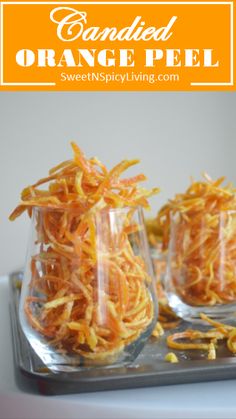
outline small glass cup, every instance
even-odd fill
[[[74,371],[92,365],[118,365],[133,361],[142,349],[153,330],[157,319],[157,303],[153,283],[153,274],[144,224],[142,208],[109,209],[89,211],[83,217],[78,210],[35,207],[32,213],[31,235],[22,289],[20,305],[20,322],[25,335],[34,350],[48,368],[54,371]]]
[[[178,316],[188,321],[201,323],[200,313],[204,313],[215,319],[222,320],[233,317],[236,311],[236,211],[222,211],[214,214],[195,214],[191,219],[185,215],[178,212],[171,214],[170,233],[170,237],[165,278],[165,288],[170,306]]]

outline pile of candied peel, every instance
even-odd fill
[[[72,142],[73,159],[66,161],[51,169],[48,176],[23,190],[20,203],[9,218],[13,220],[27,210],[30,216],[34,213],[37,236],[36,243],[38,251],[32,255],[30,267],[31,275],[29,287],[29,294],[26,298],[24,308],[27,321],[35,331],[42,335],[59,352],[69,354],[77,353],[87,359],[101,360],[116,354],[140,336],[152,322],[154,317],[154,303],[149,287],[151,281],[144,260],[135,250],[135,234],[143,228],[134,217],[137,207],[149,208],[148,198],[158,192],[157,188],[148,191],[138,185],[147,178],[142,174],[129,178],[120,178],[124,171],[138,162],[138,160],[124,160],[110,171],[96,158],[87,159],[78,146]],[[110,209],[117,210],[112,221],[109,214]]]

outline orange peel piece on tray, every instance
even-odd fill
[[[148,191],[138,185],[147,178],[142,174],[126,179],[120,178],[124,171],[136,164],[139,160],[124,160],[109,171],[97,158],[87,159],[78,146],[72,142],[74,158],[61,163],[51,169],[48,176],[29,186],[22,191],[20,203],[9,217],[12,221],[27,210],[31,217],[33,208],[37,207],[36,219],[37,242],[40,246],[38,252],[31,257],[31,279],[30,284],[31,296],[25,298],[25,315],[31,327],[41,334],[61,353],[77,353],[86,358],[93,360],[102,360],[109,356],[113,357],[140,335],[153,320],[154,312],[153,300],[148,287],[150,279],[147,273],[145,263],[141,256],[135,254],[128,238],[142,227],[132,220],[134,210],[139,206],[149,208],[148,198],[158,192],[158,187]],[[100,210],[123,208],[127,210],[121,221],[120,229],[112,239],[106,214],[98,223],[96,217]],[[98,270],[106,275],[107,284],[103,292],[99,292]],[[97,228],[103,241],[98,250],[96,239]],[[31,298],[38,295],[43,296],[42,302]],[[105,242],[108,248],[102,248]],[[42,190],[43,184],[48,186]],[[37,304],[36,311],[33,304]]]
[[[168,249],[170,238],[171,222],[174,218],[175,232],[175,267],[172,273],[172,282],[179,297],[186,303],[193,306],[213,306],[219,304],[228,304],[236,301],[236,256],[235,251],[236,239],[236,190],[232,184],[222,185],[225,179],[222,177],[214,181],[205,173],[204,180],[197,182],[193,181],[185,193],[178,194],[161,209],[157,217],[157,225],[163,235],[163,251]]]
[[[168,336],[166,340],[168,347],[177,350],[200,350],[207,351],[207,357],[210,361],[216,359],[217,351],[218,341],[226,341],[226,344],[229,351],[235,354],[236,352],[236,327],[226,324],[220,322],[210,318],[204,313],[200,313],[201,319],[210,325],[214,327],[205,332],[198,330],[187,329],[183,331],[174,333]]]

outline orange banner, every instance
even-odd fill
[[[235,90],[234,75],[234,1],[98,1],[94,2],[18,1],[1,1],[1,53],[0,90],[194,90]]]

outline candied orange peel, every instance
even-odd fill
[[[149,191],[138,186],[139,183],[145,181],[146,177],[142,174],[126,179],[120,179],[121,174],[130,167],[138,163],[140,160],[125,160],[118,164],[110,171],[96,158],[87,159],[78,146],[72,142],[72,147],[74,154],[74,158],[57,165],[49,171],[49,175],[23,190],[21,196],[22,201],[11,214],[9,218],[13,220],[26,210],[36,206],[53,208],[58,209],[76,209],[83,214],[93,209],[94,210],[101,208],[113,208],[134,207],[140,206],[149,210],[150,207],[147,199],[160,191],[157,187]],[[41,190],[37,187],[49,182],[49,186],[47,190]]]
[[[230,183],[223,187],[224,176],[214,181],[205,173],[204,180],[197,182],[193,181],[185,193],[178,194],[161,209],[157,217],[157,224],[163,233],[163,251],[168,249],[170,237],[171,217],[175,217],[175,250],[176,254],[175,263],[176,271],[184,273],[180,275],[173,273],[172,279],[176,292],[183,301],[192,306],[211,306],[230,303],[236,301],[236,254],[235,250],[236,224],[236,188]],[[177,277],[181,277],[181,282]]]
[[[85,358],[99,361],[114,356],[141,335],[152,321],[154,316],[154,303],[147,284],[152,280],[147,273],[145,263],[141,256],[135,254],[130,242],[130,236],[142,227],[132,220],[133,213],[138,206],[149,208],[148,198],[158,192],[157,188],[148,191],[138,185],[147,178],[142,174],[126,179],[120,177],[124,171],[138,162],[138,160],[124,160],[109,171],[97,158],[87,159],[78,146],[72,142],[74,158],[64,162],[51,169],[48,176],[29,186],[22,191],[20,203],[9,217],[12,221],[27,210],[32,216],[32,209],[36,207],[36,219],[37,241],[40,250],[31,257],[31,269],[30,294],[25,300],[25,314],[29,324],[61,353],[77,353]],[[112,236],[109,229],[109,221],[106,210],[127,208],[119,230]],[[106,274],[107,286],[100,293],[98,276],[102,271]],[[98,227],[105,246],[96,244],[96,235]],[[40,189],[44,183],[48,185],[46,189]]]
[[[229,351],[235,354],[236,352],[236,327],[231,325],[225,324],[210,318],[204,313],[200,313],[201,319],[213,327],[206,331],[205,332],[197,330],[187,329],[181,332],[177,332],[172,334],[167,337],[167,347],[177,350],[200,350],[207,351],[207,357],[210,361],[216,359],[218,343],[220,341],[226,341],[226,344]]]

